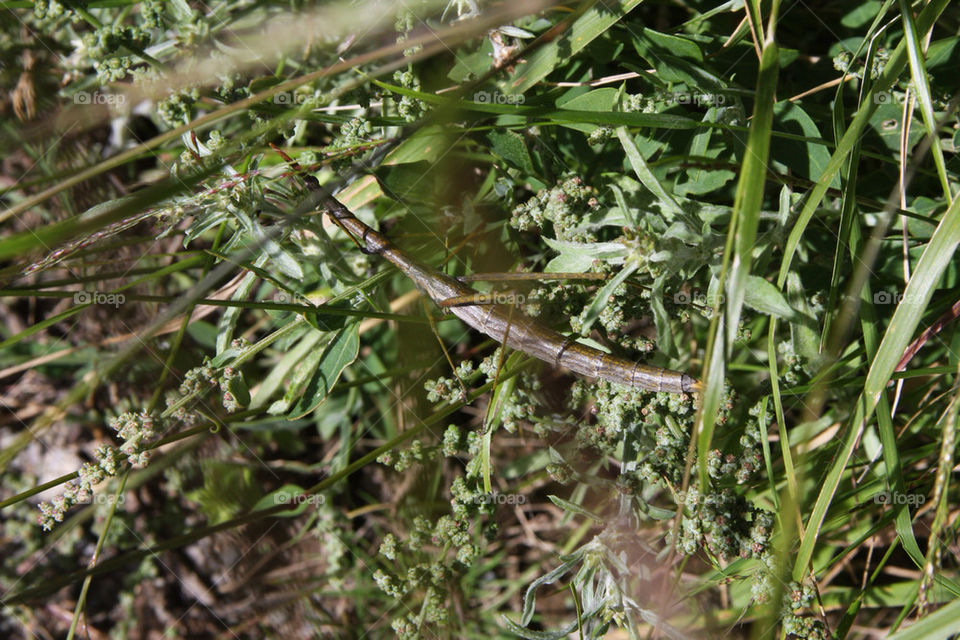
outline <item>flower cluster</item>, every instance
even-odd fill
[[[761,433],[757,423],[752,422],[747,425],[739,442],[742,448],[738,454],[730,453],[725,454],[717,448],[708,454],[708,473],[713,480],[721,481],[730,477],[734,478],[737,484],[744,484],[760,469],[763,459],[761,452]],[[769,420],[769,416],[764,416],[764,420]]]
[[[424,447],[421,441],[415,439],[408,448],[402,449],[398,452],[388,452],[383,454],[377,458],[377,462],[390,467],[399,472],[407,470],[414,464],[424,464],[438,458],[438,447]]]
[[[118,436],[123,442],[119,448],[111,445],[101,445],[95,452],[97,463],[85,463],[78,473],[78,477],[66,483],[62,494],[53,498],[49,503],[43,502],[38,505],[41,512],[38,520],[44,530],[50,531],[55,524],[62,521],[67,510],[74,506],[91,500],[95,486],[107,478],[117,476],[121,471],[125,462],[136,468],[145,467],[149,460],[149,450],[157,435],[154,419],[144,411],[124,413],[110,420],[109,425],[117,432]]]
[[[406,539],[402,541],[393,533],[386,533],[378,551],[390,562],[391,570],[379,569],[374,572],[374,581],[385,594],[398,599],[407,598],[416,593],[422,593],[422,605],[417,613],[402,615],[392,622],[398,637],[415,637],[411,633],[422,632],[424,624],[441,625],[447,621],[449,609],[444,596],[451,591],[451,584],[466,573],[480,553],[471,524],[483,522],[483,538],[491,541],[497,534],[497,525],[489,519],[497,506],[481,489],[479,455],[481,439],[475,431],[465,434],[453,424],[446,429],[440,446],[432,448],[432,452],[442,451],[446,456],[456,456],[465,450],[471,459],[466,468],[466,475],[458,477],[450,484],[451,511],[434,522],[423,516],[415,516],[408,529]],[[411,449],[421,453],[426,450],[416,441]]]
[[[741,558],[761,558],[769,555],[768,547],[774,524],[773,514],[752,504],[728,488],[706,494],[691,490],[686,496],[684,516],[678,536],[676,548],[689,556],[704,547],[714,554],[726,560]]]
[[[242,374],[239,369],[227,366],[223,369],[222,374],[218,380],[219,387],[223,394],[222,401],[224,407],[228,413],[232,413],[249,405],[250,401],[250,395]]]
[[[777,351],[783,363],[780,372],[780,383],[790,387],[797,385],[807,379],[807,375],[805,371],[806,359],[800,354],[796,352],[792,341],[787,340],[778,344]]]
[[[579,177],[570,177],[549,190],[542,190],[534,197],[514,208],[509,225],[518,230],[543,229],[547,222],[551,223],[554,237],[560,240],[579,242],[596,242],[596,237],[592,232],[581,228],[586,213],[599,207],[595,188],[584,184]]]
[[[612,127],[600,126],[593,130],[588,137],[588,143],[592,146],[598,146],[606,143],[614,137],[614,131]]]
[[[149,445],[157,437],[153,418],[143,411],[137,413],[127,412],[110,421],[110,425],[118,434],[123,443],[119,448],[120,452],[127,456],[127,460],[133,467],[140,468],[146,466],[149,459]]]
[[[173,417],[187,425],[197,424],[198,415],[185,406],[190,399],[204,396],[219,387],[222,404],[226,411],[232,413],[247,406],[250,401],[250,395],[241,371],[233,367],[216,368],[209,364],[209,359],[205,359],[205,363],[186,372],[179,388],[166,394],[167,409]]]
[[[53,20],[72,13],[73,10],[65,6],[56,0],[35,0],[33,7],[33,12],[35,17],[40,20]]]
[[[423,117],[427,110],[427,105],[423,101],[411,96],[403,95],[396,102],[397,113],[407,122],[414,122]],[[394,79],[399,86],[417,91],[421,91],[420,78],[410,71],[396,71],[394,74]]]
[[[713,555],[726,561],[750,557],[759,562],[753,595],[759,602],[770,596],[775,575],[770,542],[774,524],[774,514],[755,505],[735,490],[735,486],[748,482],[762,466],[762,426],[768,426],[772,419],[769,411],[761,411],[763,404],[758,404],[745,412],[744,427],[736,446],[726,453],[717,448],[708,454],[708,473],[710,484],[704,489],[694,485],[687,493],[676,496],[685,511],[674,545],[683,554],[693,554],[705,549]],[[622,496],[640,495],[648,485],[679,486],[684,476],[690,444],[689,434],[695,415],[695,404],[683,394],[651,393],[601,382],[588,386],[583,382],[576,382],[570,408],[590,405],[596,421],[579,428],[577,442],[606,456],[618,456],[625,441],[638,442],[638,461],[627,459],[614,487]],[[734,392],[727,386],[716,421],[720,424],[730,423],[737,405]],[[567,464],[552,463],[547,471],[559,482],[567,481],[576,474]]]
[[[462,383],[466,385],[474,383],[481,374],[490,382],[496,381],[501,360],[501,347],[490,355],[483,359],[477,368],[471,361],[463,361],[458,365],[455,378],[442,377],[426,381],[424,387],[427,392],[428,401],[435,403],[445,401],[451,404],[465,401]],[[540,381],[536,376],[526,373],[519,373],[518,382],[511,394],[505,397],[499,409],[499,419],[504,428],[512,433],[516,431],[522,421],[531,420],[535,415],[539,404],[535,394],[540,387]]]
[[[544,283],[533,288],[526,294],[522,308],[524,313],[532,317],[544,317],[544,320],[551,324],[554,319],[568,319],[578,316],[589,304],[589,299],[584,286],[579,284],[570,284],[563,282]]]
[[[830,636],[823,622],[815,618],[799,616],[799,613],[812,605],[815,594],[812,586],[806,583],[802,584],[792,582],[783,597],[781,609],[781,617],[784,631],[787,636],[794,636],[808,640],[825,640]]]
[[[93,59],[100,83],[116,82],[125,78],[136,62],[136,58],[126,55],[116,55],[122,49],[128,51],[140,51],[150,43],[151,37],[149,30],[139,26],[121,25],[103,25],[84,37],[84,44],[88,56]]]
[[[479,373],[475,368],[473,362],[469,360],[463,360],[457,367],[454,378],[443,377],[427,380],[423,386],[427,393],[428,402],[434,403],[447,402],[451,404],[464,401],[463,394],[463,386],[459,383],[470,384],[479,377]]]
[[[837,70],[862,79],[864,71],[864,64],[860,63],[855,66],[853,63],[853,55],[848,51],[843,51],[833,57],[833,66]],[[878,48],[874,54],[870,71],[870,78],[874,80],[878,79],[882,74],[883,70],[889,59],[890,51],[884,48]]]
[[[193,116],[193,106],[199,99],[199,91],[195,88],[178,90],[162,101],[157,104],[158,115],[171,127],[176,127],[190,121]],[[181,160],[186,160],[186,158],[181,158]]]
[[[656,446],[644,447],[651,452],[640,466],[638,473],[654,482],[663,477],[673,482],[682,474],[688,439],[687,431],[695,415],[695,405],[687,394],[656,393],[626,387],[604,381],[589,383],[578,379],[573,386],[569,403],[571,410],[592,403],[591,411],[596,417],[595,424],[584,425],[576,434],[579,447],[597,451],[607,455],[614,455],[627,430],[645,441],[650,441],[650,432],[655,432],[655,440],[649,443]]]

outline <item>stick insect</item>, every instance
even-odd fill
[[[623,385],[657,392],[690,393],[697,392],[701,386],[695,379],[685,373],[631,361],[611,355],[568,338],[533,319],[504,305],[475,303],[444,304],[449,300],[476,300],[480,293],[451,276],[413,260],[382,234],[365,224],[334,197],[329,196],[322,203],[324,209],[339,226],[352,236],[365,253],[378,255],[392,263],[436,303],[449,310],[468,325],[500,343],[549,363],[588,377],[598,378]],[[304,175],[307,189],[315,195],[323,194],[319,182],[312,175]]]

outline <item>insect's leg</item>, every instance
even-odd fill
[[[450,355],[442,339],[439,334],[435,321],[426,304],[426,300],[423,299],[424,308],[433,333],[436,337],[442,351],[450,366],[452,374],[457,380],[461,388],[461,401],[466,403],[468,394],[466,385],[457,373],[457,368],[454,364]]]

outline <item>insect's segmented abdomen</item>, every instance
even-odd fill
[[[510,307],[493,304],[466,304],[450,307],[451,312],[473,328],[510,347],[552,364],[561,366],[582,375],[647,390],[677,393],[692,393],[698,389],[697,381],[684,373],[625,360],[567,338],[533,319]],[[438,303],[448,299],[476,295],[477,291],[443,273],[414,261],[392,244],[387,238],[358,219],[337,200],[331,198],[325,203],[330,215],[360,242],[366,252],[380,255],[395,265],[432,299]]]

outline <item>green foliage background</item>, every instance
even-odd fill
[[[950,3],[651,2],[377,3],[4,0],[0,9],[3,98],[0,266],[3,510],[1,628],[6,637],[154,637],[572,637],[949,637],[959,630],[954,459],[957,412],[957,269],[958,17]],[[307,174],[415,259],[452,275],[526,272],[534,279],[474,283],[552,328],[622,357],[693,374],[703,383],[697,395],[654,393],[574,377],[498,345],[418,299],[410,280],[332,225],[303,186]]]

